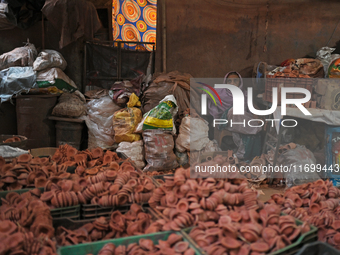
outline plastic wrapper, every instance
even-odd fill
[[[55,86],[58,89],[63,91],[72,92],[78,89],[75,83],[59,68],[49,68],[51,69],[46,69],[37,73],[37,83],[40,89],[41,88],[46,88]]]
[[[66,61],[60,53],[54,50],[44,50],[42,51],[41,51],[36,59],[33,64],[33,69],[36,71],[40,71],[48,68],[52,68],[54,67],[62,69],[60,70],[65,70],[67,65]]]
[[[330,59],[330,64],[329,64],[327,73],[329,78],[340,78],[340,55],[336,54],[333,54]]]
[[[189,153],[190,164],[192,164],[197,163],[200,157],[203,153],[210,152],[221,151],[221,149],[218,145],[217,141],[215,140],[210,140],[207,144],[202,150],[198,151],[194,151]]]
[[[79,117],[86,114],[86,107],[85,102],[86,104],[85,98],[80,96],[81,92],[77,91],[74,93],[65,93],[61,95],[56,106],[53,108],[52,115],[64,117]]]
[[[0,95],[1,103],[9,100],[15,95],[17,95],[23,92],[28,92],[32,89],[37,88],[36,79],[36,75],[32,67],[10,67],[10,68],[0,71]]]
[[[28,154],[29,152],[30,151],[23,150],[19,148],[12,147],[7,145],[4,145],[0,146],[0,156],[4,158],[14,158],[19,156],[23,154]]]
[[[311,171],[312,167],[316,165],[316,160],[312,152],[304,146],[298,145],[295,149],[288,150],[279,156],[277,162],[276,166],[285,166],[292,170],[283,173],[286,180],[286,185],[289,187],[306,183],[312,182],[320,178],[316,171]]]
[[[177,168],[179,166],[174,153],[174,140],[171,131],[162,130],[158,129],[154,129],[152,130],[147,130],[143,131],[143,136],[145,153],[145,157],[147,164],[143,171],[150,171],[169,170]]]
[[[106,148],[111,148],[114,144],[114,132],[112,123],[112,119],[115,112],[121,109],[118,105],[116,105],[108,95],[99,99],[94,99],[87,103],[87,116],[83,116],[82,118],[85,119],[88,130],[88,145],[89,149],[97,147]]]
[[[334,48],[326,47],[322,47],[317,53],[316,55],[317,57],[321,62],[324,68],[325,75],[326,74],[327,74],[329,64],[330,64],[331,57],[331,53],[336,49]]]
[[[132,142],[133,143],[127,142],[121,142],[116,150],[118,152],[124,153],[126,155],[132,160],[133,160],[135,164],[138,168],[143,169],[145,165],[144,156],[144,147],[143,142],[141,139],[140,141]]]
[[[324,78],[324,71],[323,66],[320,60],[311,58],[302,58],[296,60],[294,66],[293,64],[293,69],[297,68],[298,69],[300,73],[310,76],[312,78]]]
[[[158,105],[148,112],[144,114],[143,119],[136,128],[136,132],[140,132],[143,130],[152,129],[156,129],[171,130],[176,135],[176,128],[174,124],[174,118],[178,111],[177,103],[175,97],[172,95],[167,95],[164,99],[160,101]]]
[[[16,26],[14,24],[9,21],[6,15],[7,12],[8,14],[8,5],[9,4],[0,2],[0,30],[11,29],[12,29]]]
[[[189,161],[189,160],[187,152],[180,152],[176,150],[175,154],[176,156],[177,161],[180,166],[185,167],[190,166],[188,165]]]
[[[2,70],[10,67],[19,66],[23,66],[21,67],[28,66],[32,66],[35,59],[37,55],[37,51],[34,45],[29,43],[26,46],[22,47],[15,48],[15,49],[9,52],[0,55],[0,70]]]
[[[140,140],[141,138],[140,134],[134,134],[134,131],[136,127],[141,120],[142,118],[142,114],[140,109],[133,107],[131,108],[125,108],[118,111],[114,114],[113,119],[113,127],[115,134],[115,142],[118,143],[125,141],[128,142],[132,142]]]
[[[209,142],[208,134],[209,130],[208,124],[203,119],[199,118],[194,118],[190,116],[183,118],[179,129],[179,134],[176,140],[176,150],[180,152],[190,151],[191,146],[191,151],[195,150],[199,151],[203,149]]]

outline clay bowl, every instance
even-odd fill
[[[182,241],[182,236],[178,235],[173,233],[174,234],[170,234],[167,241],[170,246],[174,245],[176,243]]]
[[[321,208],[320,209],[320,205],[316,203],[314,203],[310,205],[310,211],[314,214],[319,213]]]
[[[277,232],[275,229],[269,227],[265,227],[267,228],[264,228],[262,232],[262,236],[263,240],[267,242],[268,243],[279,234]]]
[[[17,159],[18,163],[26,163],[30,162],[30,161],[32,158],[33,157],[29,154],[24,154],[20,155]]]
[[[2,223],[0,225],[0,233],[4,234],[8,234],[9,235],[13,233],[17,230],[17,225],[14,223],[8,220],[4,220],[6,221],[2,221]]]
[[[242,244],[243,243],[233,238],[222,238],[220,241],[223,246],[228,249],[237,249],[241,247]]]
[[[264,242],[256,242],[258,243],[254,243],[250,244],[250,247],[253,252],[266,253],[270,248],[268,244]]]
[[[180,241],[181,242],[177,242],[174,246],[174,251],[177,253],[183,253],[189,248],[189,244],[188,242]]]

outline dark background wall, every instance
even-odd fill
[[[315,56],[316,51],[327,44],[340,18],[340,1],[302,0],[241,0],[237,1],[229,0],[166,0],[167,56],[167,71],[177,70],[190,73],[195,77],[220,77],[230,70],[240,71],[243,76],[249,77],[255,63],[263,60],[269,64],[278,64],[288,58],[298,58],[307,55]],[[65,72],[80,87],[82,81],[83,61],[83,39],[60,50],[57,46],[61,35],[45,20],[45,48],[59,50],[69,64]],[[39,49],[42,45],[42,38],[41,21],[26,30],[16,29],[0,31],[0,54],[11,50],[22,45],[28,38]],[[158,9],[156,64],[156,71],[162,71],[162,34],[161,11],[164,0],[158,0]],[[111,10],[111,0],[103,0],[99,1],[91,0],[97,8],[107,8]],[[333,46],[340,38],[340,26],[339,24],[328,46]]]
[[[46,19],[45,24],[45,49],[53,49],[59,51],[64,57],[68,64],[65,72],[76,84],[80,88],[82,80],[83,60],[83,45],[82,40],[78,40],[78,41],[67,46],[62,49],[59,49],[60,34]],[[17,28],[12,29],[8,30],[0,30],[0,55],[6,52],[13,50],[14,48],[24,46],[24,44],[28,38],[30,42],[33,43],[38,50],[42,48],[42,23],[38,22],[31,27],[25,30]]]
[[[298,58],[307,55],[315,56],[317,50],[327,44],[340,18],[340,1],[273,0],[269,1],[263,0],[240,0],[236,1],[230,0],[166,0],[167,55],[167,71],[177,70],[190,73],[195,77],[220,77],[232,70],[240,71],[243,76],[250,77],[255,62],[264,61],[270,64],[279,64],[287,58]],[[161,40],[161,26],[158,26],[157,35],[157,70],[162,71]],[[340,38],[340,24],[328,46],[333,46]],[[158,1],[158,19],[161,14],[161,5],[164,1]]]

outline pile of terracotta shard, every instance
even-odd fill
[[[183,241],[183,237],[175,234],[171,234],[166,241],[158,240],[158,244],[155,244],[154,241],[147,239],[140,239],[138,243],[133,243],[127,246],[120,245],[116,247],[114,244],[110,243],[106,244],[100,251],[97,255],[106,255],[125,254],[129,255],[136,254],[175,254],[194,255],[195,251],[189,247],[189,242]]]
[[[155,189],[152,196],[149,201],[149,205],[162,213],[169,221],[163,226],[163,230],[177,230],[197,224],[200,222],[213,221],[217,222],[222,215],[226,215],[236,207],[243,206],[247,209],[257,209],[263,206],[257,199],[257,192],[247,188],[249,184],[243,179],[235,179],[231,180],[225,179],[215,179],[211,178],[203,179],[190,179],[190,169],[178,168],[173,176],[165,177],[165,183],[160,187]]]
[[[277,251],[291,244],[299,238],[304,233],[310,231],[309,224],[304,224],[300,226],[296,226],[295,219],[291,216],[280,216],[280,208],[275,205],[265,205],[263,209],[259,210],[247,210],[244,206],[226,215],[221,216],[217,224],[214,221],[200,222],[197,227],[193,228],[189,235],[199,246],[209,254],[226,254],[230,253],[235,254],[268,253]]]
[[[91,223],[88,223],[75,230],[70,230],[65,227],[58,227],[56,233],[58,244],[62,246],[71,245],[89,242],[130,236],[157,232],[161,231],[161,225],[164,224],[164,220],[159,220],[153,221],[152,215],[143,211],[142,207],[136,204],[132,204],[129,211],[124,214],[117,210],[111,214],[110,219],[106,219],[105,217],[101,217],[95,220]]]
[[[49,255],[56,254],[56,245],[51,239],[54,235],[54,230],[52,222],[52,219],[49,208],[39,199],[40,193],[39,189],[35,189],[20,195],[13,192],[7,194],[6,199],[2,199],[2,205],[0,208],[0,254],[38,254]]]
[[[285,191],[285,194],[274,194],[268,202],[281,206],[283,212],[318,227],[319,241],[327,242],[338,249],[340,249],[340,193],[339,189],[333,186],[332,182],[319,179],[313,183],[309,183],[293,187]]]

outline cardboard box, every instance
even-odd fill
[[[52,157],[58,148],[54,147],[45,147],[41,148],[31,149],[30,152],[33,157],[46,157],[50,156]]]

